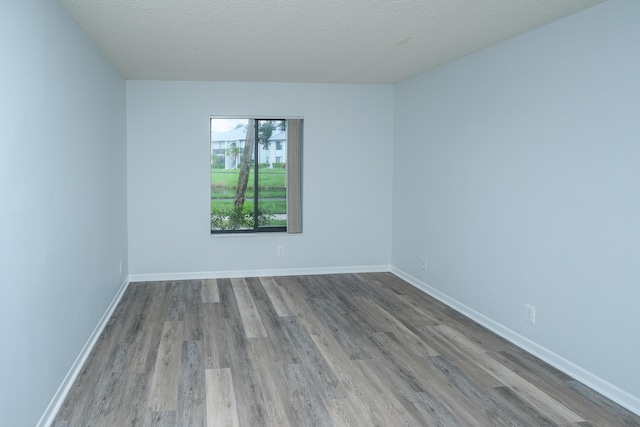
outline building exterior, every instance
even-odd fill
[[[246,141],[246,128],[243,127],[226,132],[211,132],[211,164],[224,164],[224,169],[233,169],[239,167],[242,160],[242,155]],[[286,150],[287,136],[286,131],[275,130],[272,135],[267,148],[262,144],[259,145],[258,153],[258,163],[263,164],[268,163],[268,168],[278,167],[286,162]],[[254,157],[253,161],[255,161],[255,152]]]

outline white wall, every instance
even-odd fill
[[[184,275],[206,272],[246,272],[271,270],[340,268],[389,266],[390,262],[392,148],[393,138],[393,86],[133,81],[127,81],[128,176],[128,207],[130,271],[136,279],[171,273]],[[210,236],[209,119],[211,115],[247,115],[304,116],[303,215],[303,235],[263,235],[216,237]],[[277,257],[276,245],[285,245],[285,256]]]
[[[126,167],[125,82],[56,1],[17,0],[0,3],[0,212],[0,325],[1,331],[0,372],[0,424],[8,426],[28,426],[35,425],[126,276],[127,245],[126,234]],[[119,274],[119,260],[125,261],[123,274]]]
[[[396,87],[393,207],[393,241],[392,262],[395,267],[629,393],[640,398],[640,341],[638,337],[640,290],[640,54],[640,1],[614,0],[595,7],[404,82]],[[524,303],[535,305],[538,318],[535,325],[524,322]],[[428,271],[419,270],[419,258],[428,258]]]

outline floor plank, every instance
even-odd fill
[[[248,287],[247,283],[245,279],[231,279],[231,281],[238,306],[241,319],[244,327],[245,333],[248,338],[261,337],[266,337],[267,334]]]
[[[175,410],[171,411],[160,411],[151,413],[151,417],[149,421],[146,425],[153,427],[171,427],[176,426],[176,414]]]
[[[279,288],[276,284],[273,278],[269,277],[262,278],[258,278],[268,296],[278,316],[282,317],[293,316],[296,314],[288,302],[288,300],[284,298]]]
[[[228,367],[220,369],[205,369],[206,396],[207,420],[207,427],[239,427],[238,413],[236,404],[231,371]]]
[[[229,368],[232,355],[232,346],[231,342],[232,336],[231,332],[232,324],[226,316],[222,304],[203,304],[203,314],[204,322],[207,326],[203,331],[203,342],[205,354],[205,368],[211,369]]]
[[[202,283],[202,303],[220,303],[217,280],[215,279],[205,279]]]
[[[206,416],[205,379],[204,358],[202,341],[184,341],[182,347],[182,353],[180,371],[180,380],[178,386],[178,398],[176,411],[178,424],[186,426],[206,426],[207,420]]]
[[[151,412],[175,411],[177,407],[178,388],[182,351],[181,351],[184,340],[183,333],[183,322],[165,322],[163,328],[158,350],[158,354],[152,376],[151,385],[149,391],[149,400],[148,407]]]

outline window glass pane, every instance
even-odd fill
[[[211,119],[211,227],[212,231],[233,230],[253,230],[253,173],[248,177],[244,203],[242,203],[238,188],[240,171],[243,161],[247,140],[249,119]],[[249,132],[251,138],[253,133]]]
[[[287,223],[286,206],[286,171],[281,161],[277,161],[276,152],[277,144],[286,143],[286,121],[282,120],[258,120],[259,137],[258,156],[259,160],[258,169],[258,227],[286,227]]]

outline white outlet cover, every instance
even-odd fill
[[[528,304],[525,304],[525,320],[526,320],[534,324],[535,324],[536,320],[536,316],[535,307]]]

